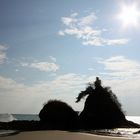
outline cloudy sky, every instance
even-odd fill
[[[60,99],[67,102],[69,104],[76,110],[82,110],[85,99],[80,103],[75,103],[76,97],[81,90],[84,90],[88,82],[94,81],[96,76],[99,76],[102,80],[104,86],[110,86],[121,102],[124,110],[127,115],[140,115],[140,54],[139,56],[140,50],[140,2],[133,0],[62,0],[0,0],[0,113],[38,113],[42,107],[43,103],[48,101],[50,99]]]

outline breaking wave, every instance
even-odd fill
[[[14,120],[18,120],[11,114],[5,113],[7,114],[0,114],[0,122],[9,122]]]

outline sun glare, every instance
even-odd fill
[[[124,28],[125,26],[125,28],[129,26],[136,26],[134,27],[138,26],[138,22],[140,17],[140,12],[137,8],[136,4],[131,4],[133,5],[123,5],[121,11],[118,16],[118,18],[122,21],[123,25]]]

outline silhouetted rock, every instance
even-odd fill
[[[85,91],[82,91],[77,98],[77,102],[81,100],[80,99],[87,95],[88,95],[87,99],[86,99],[84,108],[79,117],[82,125],[85,128],[107,128],[118,127],[120,126],[126,121],[125,116],[121,108],[121,105],[118,100],[115,94],[113,94],[109,87],[103,87],[101,84],[101,80],[97,77],[95,82],[93,84],[89,84]]]
[[[126,120],[120,104],[115,94],[111,91],[109,87],[103,87],[101,83],[101,80],[97,77],[95,82],[94,83],[90,83],[86,90],[81,92],[77,98],[77,102],[79,102],[83,97],[87,96],[87,97],[83,111],[79,114],[79,117],[77,112],[73,110],[70,106],[65,103],[61,101],[56,100],[52,100],[50,101],[46,104],[44,106],[39,113],[40,121],[18,121],[18,120],[10,122],[0,122],[0,130],[6,129],[7,130],[21,130],[25,131],[42,130],[76,130],[83,129],[87,130],[88,129],[115,128],[119,127],[126,128],[140,128],[140,125],[135,123],[131,121]],[[140,132],[139,130],[136,134]]]
[[[42,130],[43,128],[40,123],[39,121],[31,121],[19,120],[15,120],[17,121],[5,122],[0,122],[0,130],[5,130],[3,129],[8,130],[18,130],[27,131]]]
[[[51,126],[52,128],[53,129],[57,129],[55,128],[62,129],[68,129],[72,128],[72,129],[77,127],[78,123],[78,116],[77,112],[74,111],[70,106],[65,103],[61,101],[56,100],[52,100],[50,101],[46,104],[45,104],[43,108],[40,112],[39,114],[40,120],[42,124]]]

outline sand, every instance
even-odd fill
[[[131,139],[127,138],[118,137],[102,136],[96,135],[83,133],[75,132],[58,131],[32,131],[30,132],[21,132],[21,133],[9,136],[0,137],[0,140],[134,140],[134,138],[129,138]]]

